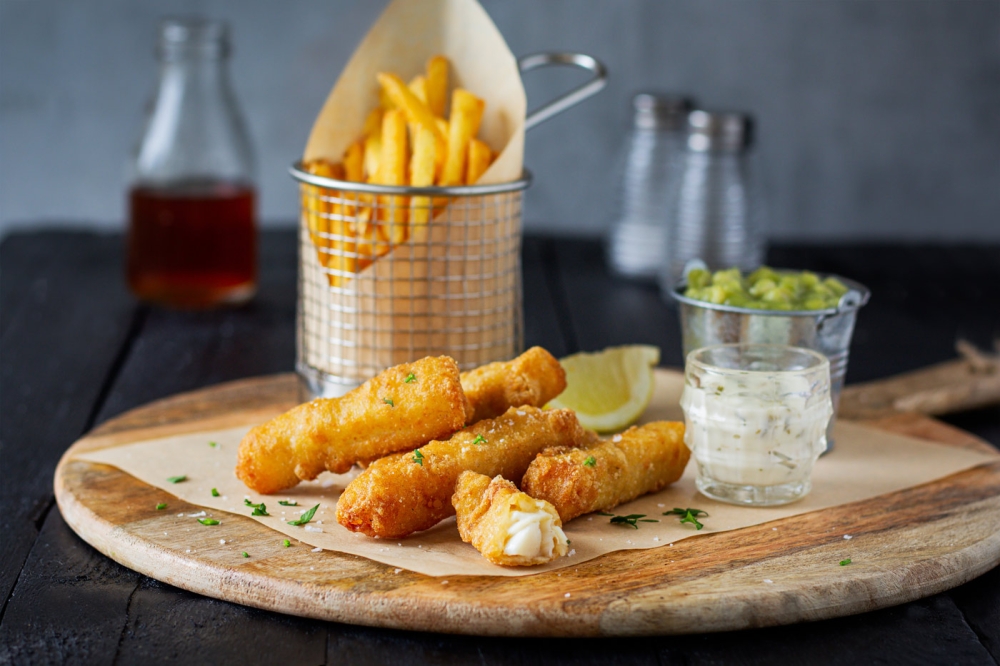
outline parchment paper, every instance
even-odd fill
[[[346,530],[335,521],[336,500],[353,475],[325,475],[277,496],[261,496],[251,492],[233,475],[238,444],[248,427],[152,440],[80,455],[83,460],[113,465],[147,483],[203,508],[225,526],[228,512],[249,517],[251,509],[243,505],[244,498],[265,503],[271,516],[253,518],[280,533],[314,547],[362,556],[385,564],[436,577],[462,575],[522,576],[574,565],[612,551],[664,547],[687,537],[736,529],[868,498],[922,484],[980,464],[998,460],[998,456],[933,443],[839,421],[835,428],[836,450],[818,461],[813,476],[814,491],[797,503],[775,508],[746,508],[715,502],[697,493],[694,483],[697,468],[692,460],[680,481],[662,492],[639,499],[614,510],[619,515],[638,513],[660,521],[656,523],[641,523],[638,530],[609,523],[609,518],[595,515],[578,517],[564,527],[571,544],[570,555],[539,567],[509,569],[489,564],[473,547],[461,541],[453,518],[426,531],[401,540],[372,539]],[[644,421],[681,417],[678,402],[683,382],[683,376],[658,372],[655,400]],[[702,531],[680,524],[677,517],[659,515],[674,507],[696,507],[709,512]],[[320,508],[308,528],[285,523],[319,502]],[[189,480],[172,485],[166,478],[186,474]],[[277,500],[297,500],[298,507],[282,507]],[[176,521],[195,521],[196,516],[174,514]],[[222,497],[211,497],[212,487],[217,487]],[[236,551],[248,548],[246,544],[233,544]]]
[[[517,325],[520,319],[519,250],[521,220],[520,192],[453,199],[428,226],[411,229],[411,238],[347,280],[341,288],[331,288],[315,252],[300,252],[301,292],[300,296],[302,355],[310,366],[359,384],[388,367],[429,355],[450,354],[464,370],[517,355]],[[376,74],[381,71],[398,73],[404,81],[424,72],[427,59],[439,53],[450,59],[449,86],[465,88],[486,102],[479,137],[500,154],[477,183],[511,182],[522,174],[526,99],[516,60],[488,15],[475,0],[397,0],[391,3],[366,35],[338,79],[315,122],[304,153],[304,159],[325,158],[338,163],[346,147],[361,136],[365,117],[379,102]],[[310,243],[304,230],[302,242]]]

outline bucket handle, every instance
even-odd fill
[[[552,66],[573,66],[593,72],[594,76],[586,82],[552,101],[534,110],[527,115],[525,122],[525,130],[529,130],[539,124],[589,98],[604,88],[607,82],[607,72],[605,66],[598,60],[588,55],[568,52],[541,52],[520,57],[517,62],[519,70],[522,74],[541,67]]]

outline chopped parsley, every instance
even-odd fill
[[[300,526],[305,524],[311,521],[320,505],[318,503],[310,509],[304,512],[299,519],[292,521],[286,521],[288,525]]]
[[[473,445],[476,445],[488,443],[486,439],[481,434],[477,434],[475,438],[472,442]]]
[[[218,444],[214,441],[209,441],[208,444],[209,447],[214,448],[218,447]]]
[[[624,516],[601,512],[598,512],[598,515],[607,516],[611,517],[610,524],[619,524],[631,526],[635,529],[638,529],[638,522],[659,522],[658,520],[646,518],[646,514],[631,514]]]
[[[694,525],[697,530],[701,530],[704,526],[698,519],[699,516],[708,516],[707,512],[694,508],[675,508],[662,514],[663,515],[679,515],[681,524],[688,523]]]
[[[211,495],[214,497],[219,497],[220,495],[219,490],[218,492],[217,488],[213,487],[211,490]]]
[[[181,475],[177,476],[167,477],[167,482],[174,484],[186,481],[188,477],[185,475]]]
[[[243,550],[242,555],[244,558],[248,558],[251,556],[245,551],[244,552]]]
[[[595,467],[596,465],[596,460],[594,456],[590,456],[582,463],[586,466]]]
[[[849,558],[842,560],[839,563],[840,566],[846,566],[852,564],[852,560]]]
[[[283,547],[285,547],[286,548],[291,546],[291,544],[290,540],[286,539],[285,538],[282,542]]]
[[[279,500],[278,503],[283,506],[298,506],[298,505],[297,501],[291,501]]]
[[[415,374],[411,372],[405,377],[404,382],[407,383],[411,383],[415,381],[416,379]]]
[[[414,454],[412,458],[413,462],[414,462],[422,466],[423,465],[424,457],[420,450],[414,450]]]
[[[157,504],[156,505],[156,510],[163,510],[167,508],[167,504],[162,502]]]
[[[256,504],[245,498],[244,503],[245,505],[253,508],[251,515],[254,516],[270,516],[266,509],[266,505],[263,503]]]
[[[391,407],[394,407],[394,403],[392,399],[390,398],[383,398],[383,402]]]
[[[210,526],[218,525],[221,523],[217,520],[212,518],[199,518],[197,521],[203,525]]]

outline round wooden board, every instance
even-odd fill
[[[193,592],[274,611],[341,622],[413,630],[484,635],[537,636],[587,636],[697,633],[777,625],[854,614],[910,601],[960,585],[1000,563],[1000,463],[981,466],[932,483],[878,498],[734,531],[688,538],[670,547],[615,552],[573,567],[528,577],[452,577],[448,583],[355,556],[282,547],[274,532],[249,518],[234,515],[217,531],[192,530],[180,539],[163,533],[168,516],[153,509],[158,502],[171,502],[171,513],[198,509],[109,466],[72,460],[73,453],[158,437],[255,423],[294,405],[297,387],[294,375],[280,375],[230,383],[166,399],[129,412],[101,426],[67,450],[55,475],[55,495],[65,520],[83,539],[111,558],[146,575]],[[987,444],[964,432],[925,417],[903,415],[874,422],[880,428],[962,447],[992,450]],[[231,550],[217,545],[220,537],[253,547],[255,558],[233,565]],[[852,534],[853,565],[832,568],[844,549],[843,534]]]

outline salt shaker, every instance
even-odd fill
[[[618,202],[618,216],[608,236],[608,264],[617,275],[636,279],[655,280],[664,262],[668,173],[673,156],[682,148],[686,118],[693,105],[693,101],[685,97],[639,93],[633,99],[634,119],[620,171],[620,185]]]
[[[667,208],[667,231],[664,247],[667,260],[661,265],[660,284],[665,299],[682,276],[686,265],[693,260],[700,260],[711,270],[738,267],[743,270],[753,270],[763,263],[766,248],[763,234],[760,196],[753,175],[749,150],[752,144],[753,121],[749,114],[695,110],[688,115],[685,147],[673,164]]]

